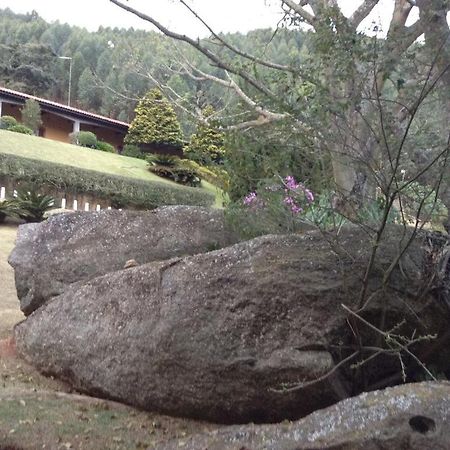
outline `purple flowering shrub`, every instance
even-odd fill
[[[297,181],[292,175],[284,178],[272,179],[261,182],[258,188],[227,208],[227,215],[230,223],[242,236],[248,238],[266,234],[294,232],[304,229],[306,224],[311,222],[304,219],[314,205],[315,199],[313,192],[302,183]]]
[[[250,192],[243,200],[243,204],[250,209],[258,209],[267,207],[271,201],[279,202],[281,204],[289,211],[293,214],[296,215],[303,213],[314,201],[314,194],[303,183],[297,182],[293,176],[286,176],[279,185],[276,184],[268,185],[258,193],[256,192]],[[272,199],[269,197],[275,197]]]

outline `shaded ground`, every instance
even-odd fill
[[[209,424],[143,412],[118,404],[73,393],[70,387],[52,378],[47,378],[43,376],[15,355],[14,344],[11,337],[13,325],[24,318],[19,309],[14,283],[13,272],[7,263],[7,258],[13,247],[17,226],[0,224],[0,450],[11,449],[43,449],[157,449],[159,443],[168,439],[185,437],[191,434],[217,428],[218,425]]]

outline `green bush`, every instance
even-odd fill
[[[72,144],[77,145],[84,147],[95,149],[97,148],[97,138],[95,134],[91,132],[87,131],[78,131],[80,132],[75,132],[70,134],[70,140]]]
[[[10,116],[4,116],[0,117],[0,129],[3,129],[8,130],[9,128],[18,124],[17,120],[14,117]]]
[[[147,155],[141,151],[139,147],[136,145],[132,144],[128,144],[126,145],[125,145],[121,154],[124,156],[132,157],[145,160]]]
[[[11,201],[17,209],[17,215],[28,223],[36,222],[40,222],[44,220],[45,213],[54,207],[55,201],[53,197],[43,194],[39,194],[34,191],[29,191],[25,188],[19,190],[16,198]]]
[[[104,141],[97,141],[97,147],[96,145],[97,150],[98,150],[111,153],[116,153],[114,146]]]
[[[188,159],[184,159],[179,162],[180,167],[181,167],[195,171],[199,177],[219,188],[223,190],[223,191],[227,191],[229,187],[229,176],[226,170],[221,167],[215,166],[203,166],[192,160]]]
[[[180,158],[172,155],[162,154],[150,154],[146,156],[146,160],[151,164],[149,165],[158,165],[162,166],[173,167],[178,166],[180,162]]]
[[[2,200],[4,201],[0,201],[0,223],[4,222],[7,216],[8,217],[18,217],[17,205],[16,205],[14,201],[8,200]]]
[[[13,125],[8,128],[8,131],[29,135],[33,135],[34,134],[33,130],[21,124],[16,124],[18,125]]]
[[[131,123],[127,134],[125,138],[125,143],[138,145],[155,143],[160,144],[169,144],[174,147],[181,148],[183,143],[183,137],[180,125],[175,112],[167,99],[163,95],[159,89],[153,89],[146,94],[139,102],[135,110],[135,117]]]
[[[151,172],[161,177],[169,179],[179,184],[194,187],[200,186],[201,180],[198,176],[196,172],[190,169],[183,169],[185,168],[163,165],[152,165],[148,168]]]
[[[6,176],[19,184],[25,183],[35,190],[45,187],[52,189],[59,189],[66,192],[91,194],[109,201],[116,207],[132,207],[140,209],[151,209],[165,205],[186,205],[213,206],[216,197],[211,193],[198,189],[159,182],[151,182],[129,178],[47,162],[41,161],[0,153],[0,176]]]

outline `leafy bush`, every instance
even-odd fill
[[[198,176],[196,172],[192,170],[179,167],[173,167],[165,165],[152,165],[148,168],[151,172],[161,177],[169,179],[179,184],[194,187],[200,186],[201,180]]]
[[[3,129],[8,130],[9,128],[18,124],[17,120],[14,117],[10,116],[4,116],[0,117],[0,129]]]
[[[4,201],[0,201],[0,223],[4,222],[5,218],[8,217],[18,217],[17,205],[16,205],[14,201],[8,200],[2,200]]]
[[[128,145],[125,145],[121,154],[124,156],[132,157],[145,160],[147,156],[145,153],[143,153],[137,145],[130,144],[126,144]]]
[[[225,135],[223,131],[221,131],[219,122],[214,119],[214,110],[211,106],[207,106],[203,111],[203,116],[208,122],[200,122],[197,126],[196,132],[191,137],[190,142],[185,151],[185,155],[190,159],[202,165],[222,164],[225,156],[225,146],[224,148]]]
[[[29,191],[26,189],[20,189],[15,199],[11,201],[17,207],[17,215],[28,223],[35,222],[40,222],[44,220],[45,213],[54,207],[54,198],[48,195],[43,194],[39,194],[33,191]]]
[[[181,167],[195,171],[200,178],[205,180],[224,191],[227,191],[229,187],[229,176],[227,171],[221,167],[217,166],[203,166],[192,160],[188,159],[182,159],[179,164]]]
[[[75,132],[70,134],[70,141],[72,144],[81,146],[89,148],[96,149],[97,147],[97,138],[95,134],[91,132],[87,131],[78,131],[80,132]]]
[[[24,125],[20,124],[16,124],[18,125],[13,125],[8,128],[8,131],[29,135],[33,135],[34,134],[33,130]]]
[[[0,176],[6,176],[19,184],[25,183],[36,190],[44,187],[61,190],[66,192],[91,194],[109,201],[116,207],[132,207],[142,209],[151,209],[164,205],[187,205],[210,206],[214,204],[215,198],[213,194],[199,189],[194,189],[189,187],[172,185],[161,182],[150,182],[87,170],[77,168],[45,161],[41,161],[0,153]]]
[[[101,151],[112,153],[116,153],[114,146],[104,141],[97,141],[97,145],[96,148]]]
[[[172,155],[162,154],[149,154],[146,158],[147,162],[149,162],[151,166],[152,165],[157,165],[171,167],[178,166],[180,162],[180,158]]]

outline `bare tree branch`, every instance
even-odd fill
[[[179,0],[181,4],[185,6],[190,12],[193,15],[206,27],[213,37],[225,47],[232,51],[234,53],[244,58],[252,61],[257,64],[261,65],[278,70],[290,72],[295,73],[296,70],[286,65],[277,64],[273,62],[262,59],[250,54],[245,52],[231,44],[218,34],[207,24],[205,20],[200,17],[198,13],[191,8],[184,0]]]
[[[109,0],[114,4],[123,9],[152,24],[164,34],[176,40],[186,42],[203,54],[214,63],[217,67],[239,76],[248,83],[273,101],[279,101],[279,98],[269,89],[242,69],[236,68],[225,62],[217,55],[206,47],[201,44],[199,40],[194,40],[186,35],[177,33],[170,30],[152,17],[137,10],[125,4],[118,0]]]
[[[316,21],[316,17],[312,14],[307,11],[303,6],[307,4],[309,2],[301,2],[298,4],[296,3],[292,0],[282,0],[282,4],[286,5],[289,8],[296,13],[308,23],[312,26],[313,26]]]
[[[365,0],[356,10],[351,16],[349,20],[350,25],[355,29],[359,26],[362,21],[370,14],[373,9],[379,2],[379,0]]]

